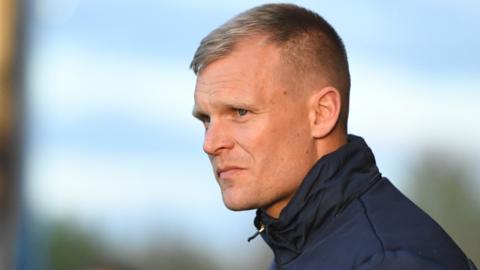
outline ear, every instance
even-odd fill
[[[327,136],[333,131],[337,124],[340,113],[341,107],[341,96],[339,92],[336,88],[329,86],[321,89],[313,92],[309,100],[309,119],[312,133],[312,137],[317,138],[322,138]]]

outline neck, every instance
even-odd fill
[[[294,195],[295,193],[294,191],[293,193],[289,195],[289,196],[278,202],[277,202],[271,206],[263,209],[269,216],[273,218],[278,219],[282,210],[286,207]]]
[[[317,158],[312,162],[312,166],[321,158],[326,155],[335,151],[347,143],[348,139],[346,134],[342,131],[338,131],[338,128],[333,131],[327,137],[320,139],[316,141],[315,145],[317,152]],[[277,219],[280,215],[281,211],[286,207],[296,192],[293,192],[281,200],[270,206],[263,209],[267,214],[273,218]],[[303,181],[299,181],[299,186],[300,186]]]
[[[347,143],[348,139],[347,135],[343,130],[338,127],[337,126],[327,137],[319,139],[316,142],[316,147],[318,159],[319,159],[326,155],[335,151]]]

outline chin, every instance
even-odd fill
[[[223,194],[223,201],[225,205],[229,210],[236,211],[240,211],[256,209],[257,205],[254,203],[245,198],[235,198],[234,196],[230,196],[226,194]]]

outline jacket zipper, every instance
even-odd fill
[[[261,222],[260,227],[254,235],[250,236],[247,240],[249,242],[255,238],[261,233],[265,230],[265,227],[263,223],[262,224]]]

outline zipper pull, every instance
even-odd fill
[[[247,239],[248,243],[249,242],[255,238],[261,233],[265,230],[265,228],[264,224],[261,224],[261,226],[256,233]]]

